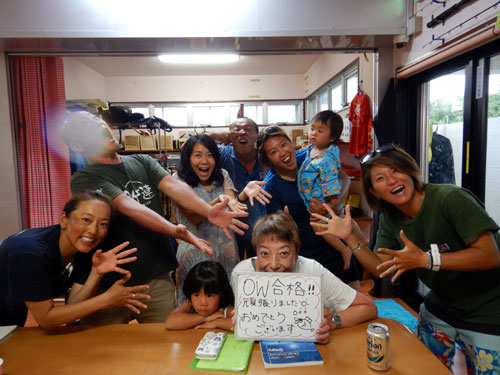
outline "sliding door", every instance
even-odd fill
[[[457,71],[439,76],[428,81],[423,84],[424,98],[422,102],[425,107],[425,115],[422,128],[422,150],[421,167],[424,174],[424,181],[439,184],[444,183],[455,184],[461,186],[462,182],[462,165],[464,138],[464,108],[465,82],[466,72],[464,68]]]
[[[408,103],[408,113],[417,113],[416,119],[409,119],[409,128],[414,120],[417,131],[415,142],[416,157],[422,170],[424,181],[431,183],[448,183],[464,187],[472,191],[484,202],[488,213],[500,224],[500,146],[500,47],[497,42],[490,44],[453,59],[407,80],[408,91],[415,93],[417,99]]]
[[[487,131],[486,154],[485,193],[485,201],[486,209],[499,225],[500,223],[500,130],[500,55],[492,56],[489,63],[488,77],[487,106]]]

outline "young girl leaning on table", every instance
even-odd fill
[[[200,328],[213,329],[217,328],[232,331],[231,311],[233,311],[234,295],[227,276],[226,272],[220,263],[213,261],[204,261],[195,265],[188,273],[183,285],[183,292],[187,299],[178,307],[170,313],[166,320],[166,328],[172,330],[179,330],[195,328]]]

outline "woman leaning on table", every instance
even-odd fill
[[[324,223],[312,224],[318,233],[327,233],[335,235],[346,241],[355,256],[368,271],[377,276],[383,277],[393,273],[393,281],[407,270],[415,269],[420,279],[431,289],[420,309],[418,332],[420,338],[427,346],[450,370],[457,344],[465,354],[469,374],[500,374],[500,262],[498,225],[488,215],[479,199],[467,189],[451,185],[422,184],[420,177],[420,171],[414,159],[401,148],[388,144],[360,158],[364,193],[371,208],[381,214],[374,252],[364,246],[364,241],[352,232],[352,222],[348,207],[345,218],[338,217],[331,212],[331,219],[316,214]]]
[[[84,284],[72,283],[72,264],[77,253],[88,253],[101,243],[107,232],[112,210],[111,202],[107,196],[95,191],[84,191],[74,196],[66,203],[60,218],[60,224],[47,227],[29,229],[6,238],[0,246],[0,325],[24,325],[28,309],[41,327],[48,328],[71,322],[103,308],[114,305],[125,306],[136,312],[147,306],[139,299],[149,299],[149,296],[138,292],[148,289],[147,285],[128,287],[122,286],[130,277],[130,273],[122,269],[119,265],[135,261],[136,257],[129,256],[138,249],[122,250],[129,244],[126,242],[106,252],[98,250],[94,253],[92,270]],[[103,274],[114,271],[126,275],[104,293],[94,297],[99,282]],[[65,294],[71,288],[67,305],[55,306],[52,299]]]

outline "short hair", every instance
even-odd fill
[[[274,239],[285,242],[290,242],[294,244],[297,252],[299,251],[301,243],[299,230],[297,225],[291,216],[283,211],[279,210],[274,213],[260,218],[255,224],[252,235],[252,244],[255,249],[257,249],[258,245],[263,242],[266,238],[271,237]]]
[[[325,110],[316,114],[312,119],[311,123],[318,121],[323,124],[326,124],[330,129],[330,137],[335,138],[331,143],[336,142],[342,133],[343,129],[343,121],[340,115],[330,110]]]
[[[196,144],[199,143],[206,147],[211,153],[215,161],[215,167],[211,175],[207,181],[210,183],[215,182],[217,186],[221,186],[224,182],[224,178],[220,161],[220,154],[216,142],[211,137],[206,134],[197,134],[191,136],[185,143],[182,150],[178,172],[178,176],[182,179],[189,185],[193,187],[197,186],[201,181],[194,171],[191,165],[190,160],[191,155]]]
[[[71,113],[67,116],[63,123],[60,134],[61,138],[68,146],[77,145],[82,147],[87,154],[93,154],[101,149],[102,143],[98,137],[102,137],[102,123],[106,124],[101,118],[89,112],[81,111]],[[101,132],[95,132],[96,128]]]
[[[191,300],[191,295],[198,292],[203,288],[205,294],[216,294],[220,295],[220,302],[219,307],[223,308],[234,304],[234,294],[229,281],[226,271],[220,263],[215,261],[203,261],[193,266],[186,276],[182,289],[184,294],[188,300]]]
[[[266,167],[270,167],[270,162],[266,154],[263,146],[267,141],[269,139],[276,136],[281,136],[285,138],[290,142],[291,142],[290,138],[284,130],[278,126],[274,125],[264,128],[258,136],[256,144],[257,144],[257,149],[259,161]]]
[[[257,134],[259,133],[259,129],[258,126],[255,121],[248,117],[244,116],[240,116],[239,118],[238,116],[236,120],[243,119],[245,119],[249,121],[255,128]],[[231,130],[234,125],[236,121],[232,123],[231,122],[230,128]]]
[[[65,213],[66,217],[70,217],[71,213],[78,208],[81,202],[92,200],[95,200],[103,202],[109,206],[112,214],[113,214],[113,209],[112,202],[111,198],[107,195],[99,191],[93,190],[84,190],[72,196],[66,203],[63,209],[64,214]]]
[[[418,165],[411,155],[398,146],[392,145],[392,147],[380,147],[388,149],[379,154],[375,151],[371,153],[374,156],[369,157],[365,162],[361,163],[363,189],[367,202],[372,210],[379,213],[394,206],[376,197],[371,193],[370,189],[373,189],[370,173],[372,167],[377,166],[382,166],[390,168],[409,175],[413,182],[415,188],[418,193],[423,192],[425,188],[425,184],[422,182],[420,169]],[[362,160],[367,157],[365,156],[360,159]]]

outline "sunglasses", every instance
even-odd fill
[[[380,147],[375,150],[364,155],[359,161],[360,165],[364,164],[372,158],[378,156],[379,156],[387,152],[395,150],[394,144],[390,143],[392,144],[386,144]]]
[[[277,126],[270,126],[266,128],[259,134],[257,141],[257,149],[259,149],[266,140],[270,137],[277,134],[283,134],[283,130],[279,127]]]

